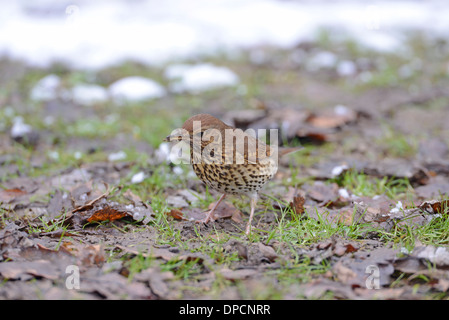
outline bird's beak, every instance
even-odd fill
[[[164,139],[163,140],[164,142],[168,142],[181,141],[182,139],[182,137],[177,135],[170,135],[168,136]]]
[[[188,136],[188,132],[183,129],[179,128],[172,131],[172,133],[165,138],[164,141],[169,142],[182,141],[182,140],[187,138]]]
[[[177,129],[178,130],[174,130],[170,135],[166,137],[163,141],[168,142],[182,141],[183,139],[183,135],[181,130]]]

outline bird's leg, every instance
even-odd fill
[[[246,229],[246,235],[249,235],[251,232],[251,225],[255,209],[257,202],[258,197],[257,193],[253,193],[250,197],[250,206],[251,208],[249,220]]]
[[[226,194],[223,194],[219,199],[208,213],[205,219],[201,220],[198,220],[195,222],[200,223],[207,223],[209,222],[211,218],[213,213],[223,199],[225,198]]]

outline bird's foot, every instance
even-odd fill
[[[195,223],[201,224],[199,223],[207,224],[210,220],[210,218],[205,217],[207,218],[196,220],[195,219]]]
[[[245,234],[248,236],[250,235],[251,231],[251,224],[248,224],[246,228]]]
[[[213,210],[210,210],[207,214],[205,218],[203,219],[199,219],[194,221],[199,224],[201,223],[204,224],[207,224],[211,219],[213,212]]]

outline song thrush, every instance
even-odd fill
[[[190,145],[190,160],[195,174],[209,187],[223,194],[204,219],[196,222],[208,223],[217,207],[227,194],[247,194],[250,198],[250,215],[246,230],[247,236],[251,231],[251,225],[257,201],[259,191],[267,181],[273,178],[277,170],[278,158],[286,154],[299,150],[301,148],[277,148],[277,140],[275,145],[269,145],[249,134],[226,124],[220,120],[208,114],[198,114],[188,119],[181,128],[174,131],[164,141],[184,141]]]

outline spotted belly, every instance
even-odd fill
[[[266,182],[272,179],[277,170],[277,167],[270,163],[261,167],[259,164],[231,164],[227,165],[205,164],[201,163],[199,164],[193,164],[193,170],[202,181],[211,188],[222,193],[233,194],[237,194],[257,192],[264,186]]]

